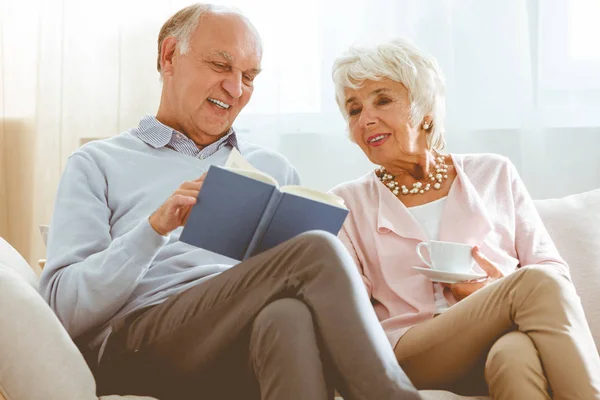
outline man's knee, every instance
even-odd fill
[[[315,253],[317,253],[323,256],[337,255],[343,246],[337,237],[329,232],[317,230],[305,232],[297,236],[297,239],[301,246],[305,247]]]
[[[336,236],[324,231],[310,231],[302,234],[293,239],[290,256],[294,258],[293,266],[304,280],[314,280],[323,283],[321,291],[329,289],[335,291],[344,288],[359,288],[364,291],[364,285],[354,261],[343,244]]]
[[[541,362],[539,358],[539,354],[533,342],[529,336],[524,333],[518,331],[514,331],[506,334],[499,338],[494,344],[490,350],[487,357],[485,367],[486,376],[503,371],[522,374],[524,370],[541,369]]]
[[[356,266],[352,258],[343,244],[336,236],[324,231],[315,231],[304,232],[296,238],[299,244],[305,251],[305,255],[310,259],[317,262],[320,266],[319,268],[331,271],[335,273],[352,274],[358,276]]]

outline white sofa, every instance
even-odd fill
[[[37,277],[19,254],[5,241],[0,238],[0,400],[79,400],[96,399],[94,379],[83,358],[54,314],[37,292]],[[594,191],[558,199],[536,201],[537,208],[559,250],[570,266],[573,280],[580,296],[597,345],[600,346],[600,294],[598,290],[600,283],[600,189]],[[423,398],[429,400],[455,400],[468,398],[441,391],[423,391]],[[135,396],[109,396],[102,399],[143,399]]]

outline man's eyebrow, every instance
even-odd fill
[[[210,56],[215,57],[220,57],[232,63],[235,61],[234,57],[229,53],[226,51],[215,51],[210,53]]]
[[[352,97],[348,99],[347,99],[345,103],[346,106],[351,103],[355,101],[356,99],[356,97]]]

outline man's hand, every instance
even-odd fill
[[[192,206],[196,203],[198,194],[204,181],[206,173],[199,178],[193,181],[185,182],[149,217],[150,224],[157,233],[164,236],[168,234],[180,226],[185,225]]]
[[[478,290],[499,279],[504,277],[504,273],[486,257],[481,252],[477,246],[475,246],[472,251],[472,256],[482,269],[486,272],[488,276],[482,280],[457,283],[455,284],[447,285],[451,290],[455,298],[459,301],[465,298]]]

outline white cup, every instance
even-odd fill
[[[416,247],[416,251],[419,257],[426,265],[435,270],[454,273],[468,273],[474,265],[474,260],[471,253],[474,246],[466,244],[438,241],[420,242]],[[423,247],[427,248],[431,262],[426,260],[421,251]]]

